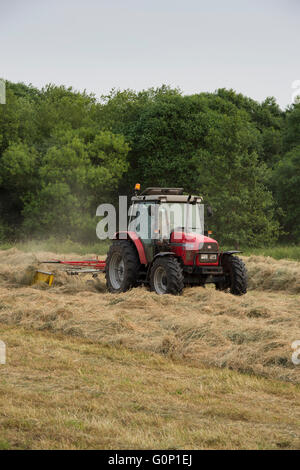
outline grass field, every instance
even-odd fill
[[[0,366],[0,449],[91,449],[95,448],[116,449],[136,448],[185,449],[241,449],[295,449],[300,447],[299,435],[300,413],[300,387],[238,373],[234,371],[191,366],[153,353],[134,352],[122,347],[106,347],[84,339],[27,330],[14,326],[0,325],[0,337],[7,342],[8,357],[7,366]]]
[[[54,285],[50,288],[45,285],[30,286],[28,266],[35,267],[38,259],[71,258],[72,254],[64,255],[48,252],[24,252],[14,248],[0,252],[0,338],[7,343],[8,364],[0,366],[0,448],[213,448],[295,449],[300,447],[300,367],[291,362],[291,343],[299,338],[300,264],[294,261],[282,261],[256,256],[244,257],[249,272],[250,290],[246,296],[236,297],[208,288],[186,289],[182,297],[158,296],[140,287],[119,296],[106,293],[103,275],[97,281],[87,277],[72,278],[56,268]]]
[[[14,247],[25,252],[40,252],[45,251],[57,253],[62,253],[66,254],[71,253],[83,254],[88,253],[94,253],[98,255],[105,255],[110,244],[109,240],[102,241],[98,240],[97,242],[85,244],[72,241],[73,240],[68,239],[64,241],[59,241],[54,238],[50,238],[47,240],[34,240],[14,243],[14,244],[7,242],[0,243],[0,250],[10,249]],[[278,245],[273,247],[255,248],[250,248],[244,247],[240,248],[246,256],[256,255],[257,256],[271,257],[278,260],[285,259],[300,261],[300,245]],[[224,251],[233,249],[233,247],[220,246],[220,249]]]
[[[289,246],[283,246],[277,245],[279,246],[260,248],[242,248],[243,254],[248,256],[255,255],[267,257],[271,257],[278,260],[283,259],[288,259],[293,260],[300,261],[300,246],[293,245]]]

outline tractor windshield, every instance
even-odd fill
[[[172,231],[176,231],[193,232],[203,234],[204,232],[204,205],[199,203],[194,204],[184,203],[163,203],[159,205],[159,225],[161,238],[169,238]]]

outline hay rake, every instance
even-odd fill
[[[46,260],[38,262],[41,264],[60,264],[65,267],[64,271],[69,275],[92,274],[93,279],[98,276],[98,274],[105,271],[106,262],[102,260],[93,259],[91,260],[72,260],[68,261],[64,260]],[[37,271],[34,282],[46,282],[51,286],[53,279],[53,273],[48,273],[41,271]],[[45,278],[45,274],[49,275],[47,279]]]

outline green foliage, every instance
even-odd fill
[[[101,129],[97,122],[93,120],[95,100],[92,96],[75,92],[70,88],[48,86],[37,94],[31,87],[21,86],[9,86],[8,104],[1,108],[0,122],[5,123],[2,127],[2,149],[0,161],[0,183],[1,187],[0,216],[16,227],[15,231],[21,238],[34,235],[42,237],[52,234],[57,236],[71,235],[74,240],[86,241],[95,239],[96,209],[101,202],[110,202],[118,191],[118,183],[128,168],[127,155],[129,148],[123,136]],[[27,130],[33,127],[32,133],[25,131],[21,123],[21,118],[30,105],[33,110]]]
[[[36,176],[36,170],[38,162],[38,154],[34,147],[30,147],[24,143],[19,142],[10,144],[4,152],[0,161],[0,183],[3,188],[13,191],[18,194],[21,195],[30,190],[37,185]]]
[[[43,157],[38,174],[41,182],[39,190],[26,198],[22,214],[24,218],[23,228],[26,234],[35,233],[39,235],[53,234],[57,235],[70,234],[74,240],[92,240],[97,222],[95,215],[98,204],[111,199],[112,193],[117,191],[118,181],[127,169],[126,155],[128,151],[128,147],[122,136],[116,136],[107,131],[100,132],[94,136],[93,141],[86,143],[81,138],[69,131],[58,140],[55,145],[51,146]]]
[[[205,201],[214,207],[214,217],[208,221],[217,239],[226,244],[254,246],[273,244],[280,234],[279,222],[292,241],[300,240],[299,211],[297,195],[299,185],[300,105],[295,105],[283,113],[273,98],[267,98],[262,104],[231,90],[220,89],[213,93],[202,93],[184,97],[179,90],[164,86],[138,92],[113,90],[99,101],[92,95],[61,86],[48,85],[41,90],[21,83],[14,84],[7,82],[7,104],[0,107],[0,234],[1,240],[53,236],[86,242],[95,241],[96,209],[101,202],[116,202],[118,194],[131,194],[134,183],[138,180],[143,186],[183,186],[185,191],[202,194]]]
[[[282,223],[286,232],[290,234],[293,239],[300,240],[300,208],[299,201],[300,179],[300,144],[291,150],[290,152],[286,153],[275,169],[273,176],[273,183],[275,192],[279,206],[283,209],[283,217],[281,217]]]
[[[275,167],[272,176],[272,186],[277,205],[281,209],[278,213],[278,217],[283,227],[285,232],[292,241],[300,241],[300,210],[299,199],[300,177],[300,104],[295,104],[287,110],[286,123],[283,135],[283,147],[286,153],[281,158]]]
[[[283,135],[284,139],[284,149],[287,151],[296,146],[300,145],[300,102],[290,107],[287,112],[286,120],[286,124]]]

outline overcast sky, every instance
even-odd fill
[[[232,88],[260,101],[269,96],[275,96],[282,108],[292,102],[292,83],[300,79],[300,0],[106,0],[0,0],[0,30],[1,48],[0,77],[16,82],[21,81],[41,87],[48,83],[63,84],[100,95],[106,93],[112,88],[130,88],[138,90],[163,84],[179,87],[186,94],[215,90],[221,87]]]

